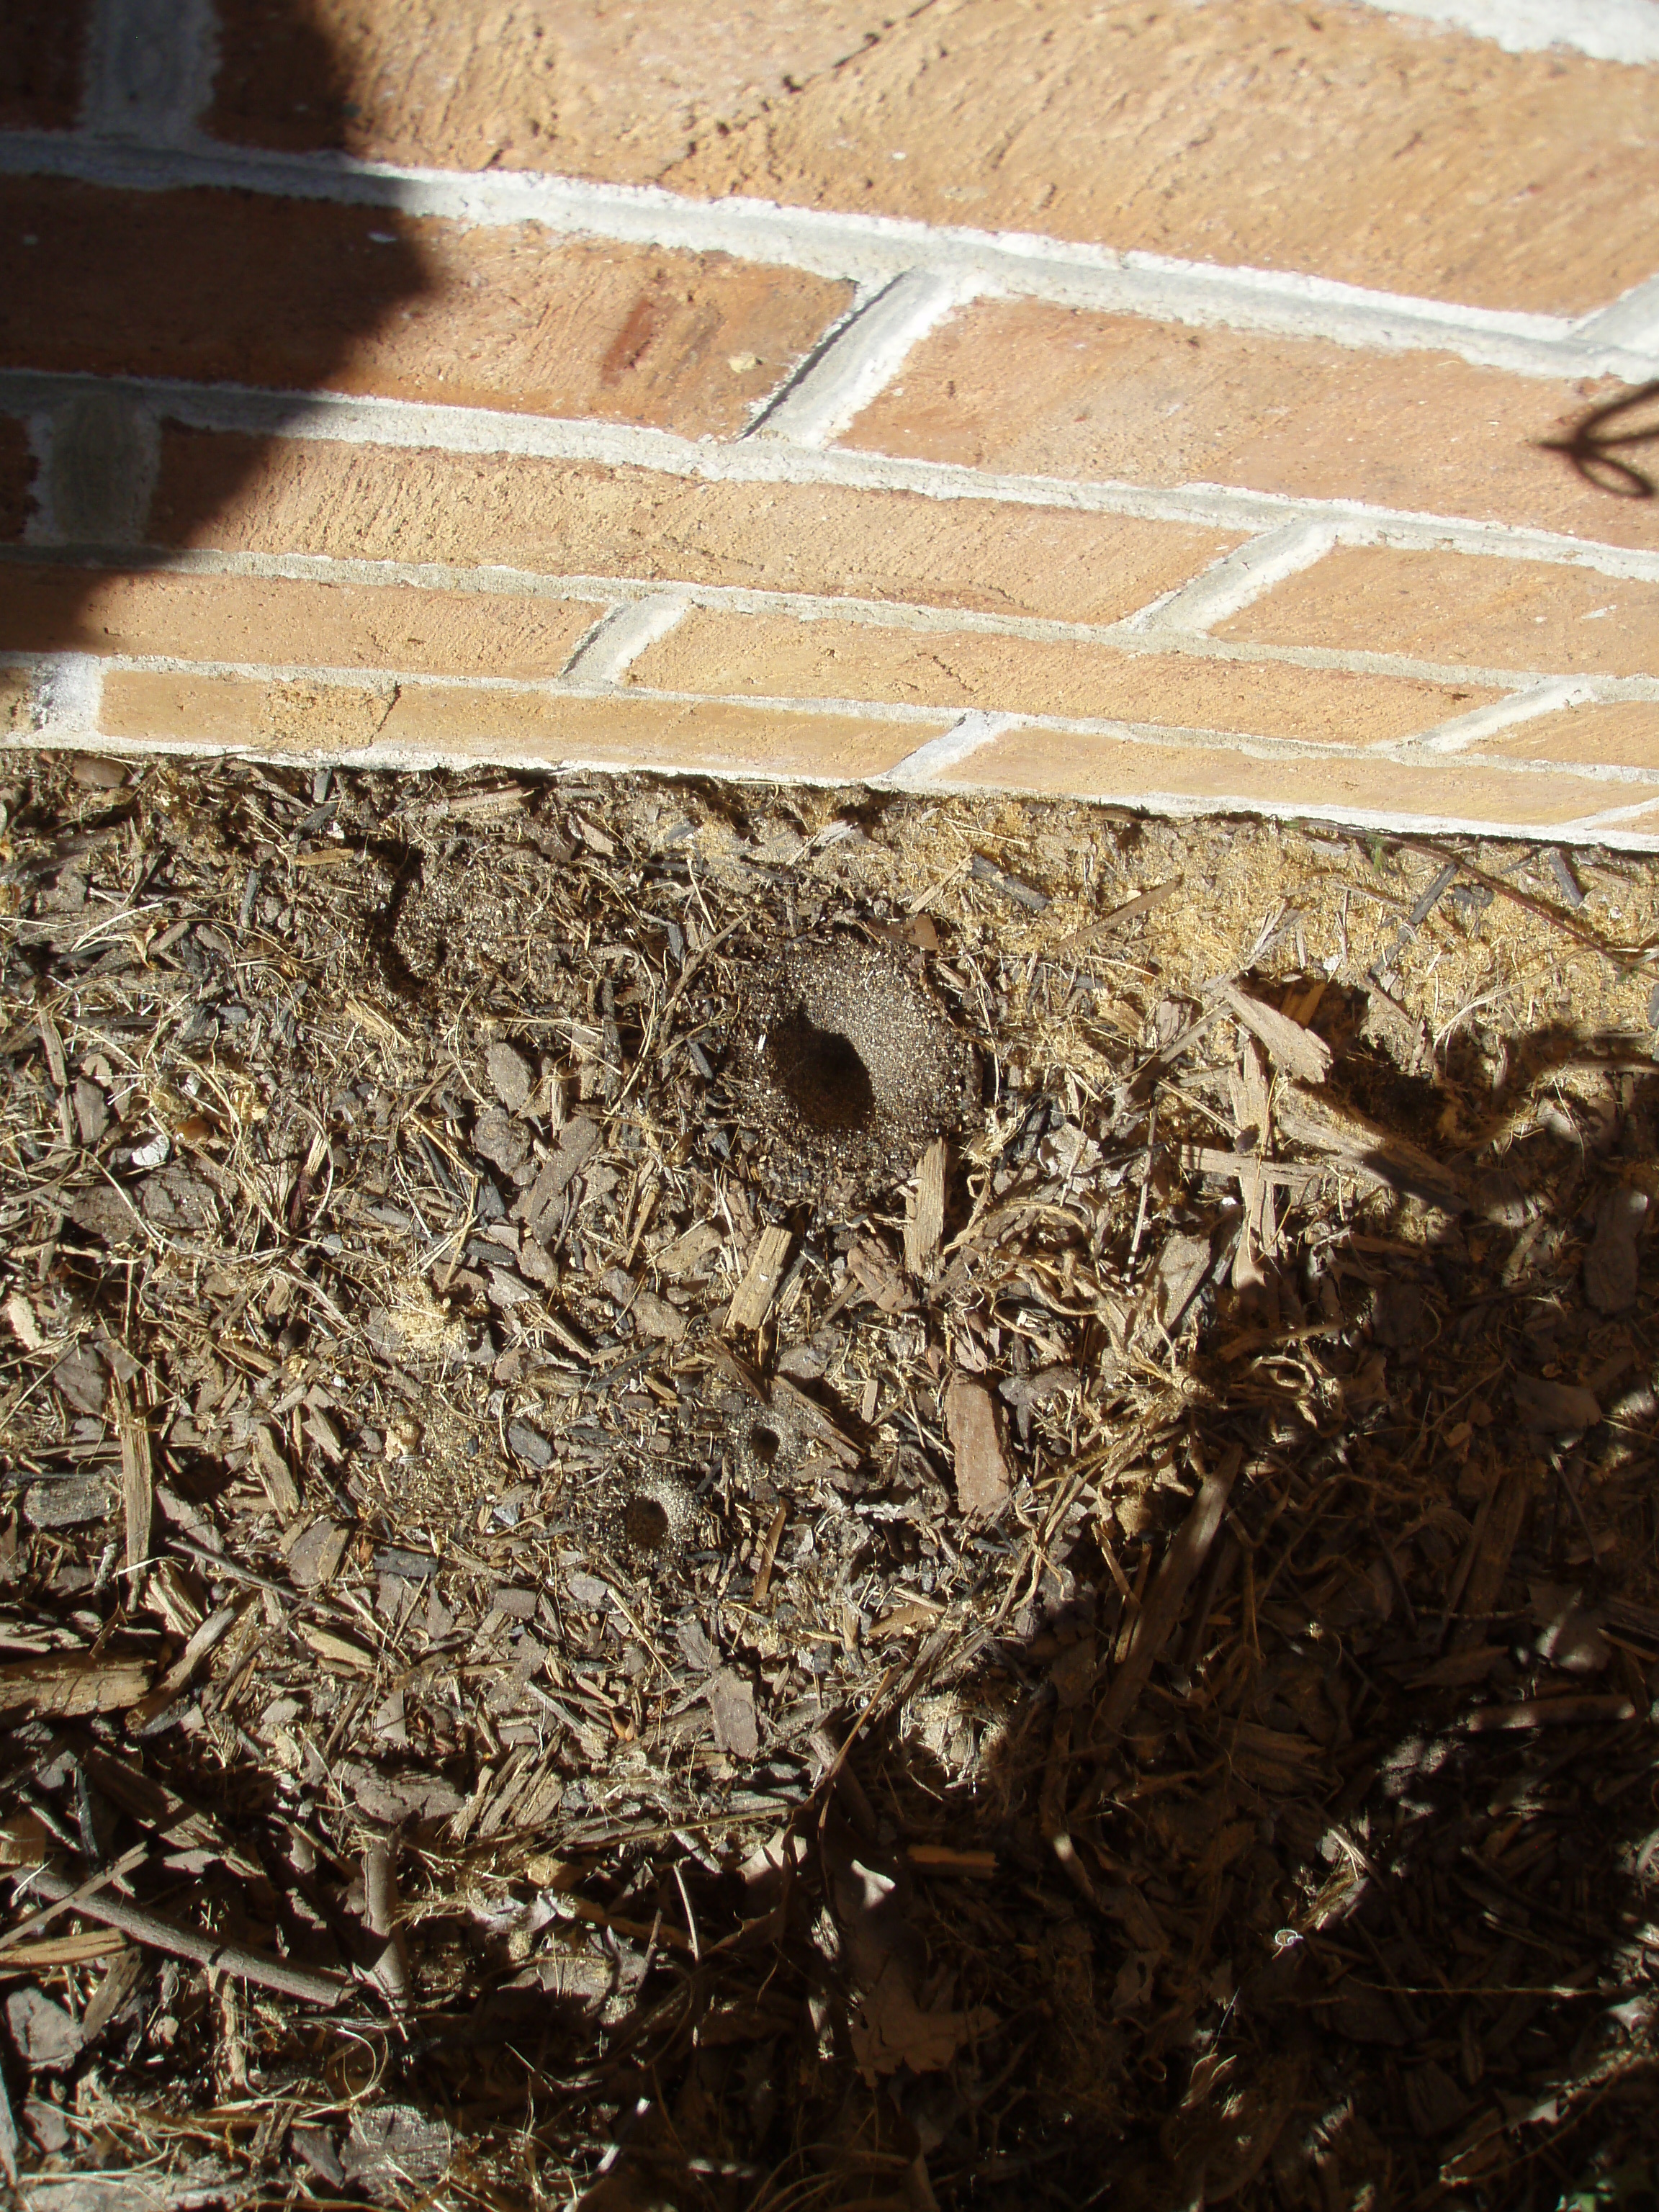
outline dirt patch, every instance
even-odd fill
[[[0,1949],[4,2075],[32,2197],[63,2212],[88,2173],[144,2166],[167,2202],[557,2203],[730,2208],[1167,2204],[1522,2206],[1650,2186],[1659,1601],[1651,1473],[1659,1415],[1654,1012],[1659,870],[1618,855],[1136,820],[1105,811],[568,780],[303,778],[242,763],[80,774],[52,761],[9,766],[0,861],[0,1847],[20,1875]]]

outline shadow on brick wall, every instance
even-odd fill
[[[1659,380],[1625,392],[1585,413],[1566,438],[1539,441],[1541,450],[1561,453],[1583,480],[1598,489],[1625,499],[1651,500],[1658,489],[1652,476],[1622,456],[1631,450],[1659,446]]]
[[[86,155],[76,175],[0,173],[0,290],[9,307],[0,365],[0,541],[12,544],[13,581],[0,622],[0,648],[39,652],[97,649],[108,633],[91,604],[107,574],[168,565],[172,549],[213,544],[213,523],[258,470],[270,438],[305,420],[314,392],[352,392],[363,344],[433,283],[411,222],[393,210],[239,191],[189,182],[191,150],[239,142],[251,84],[276,82],[313,157],[345,152],[353,105],[346,70],[303,0],[268,0],[247,10],[219,76],[196,9],[183,4],[143,38],[100,45],[82,16],[77,48],[65,59],[64,26],[76,11],[23,12],[0,32],[0,119],[40,134],[43,171],[71,143]],[[158,190],[97,180],[132,172],[136,155],[165,181]],[[71,62],[80,96],[71,109],[62,82]],[[268,127],[248,137],[279,150],[287,143]]]

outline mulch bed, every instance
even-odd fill
[[[246,763],[12,759],[0,784],[0,1838],[4,2087],[0,2155],[41,2212],[258,2202],[718,2208],[1588,2206],[1654,2201],[1659,1650],[1655,1219],[1659,866],[1640,858],[996,802],[611,781],[337,775]]]

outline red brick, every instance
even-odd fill
[[[168,428],[150,528],[154,542],[243,550],[315,552],[348,557],[484,563],[645,580],[895,599],[978,611],[1103,623],[1117,619],[1181,582],[1239,542],[1237,535],[1131,518],[830,486],[694,481],[640,469],[221,435]]]
[[[0,542],[15,542],[22,538],[28,520],[35,507],[31,489],[35,470],[26,425],[16,418],[0,416]]]
[[[629,680],[659,690],[805,698],[854,698],[922,707],[1093,717],[1361,745],[1421,732],[1500,695],[1401,679],[1303,668],[1280,663],[1243,663],[1168,653],[1127,654],[1109,647],[969,632],[922,630],[697,611],[647,651],[633,666]]]
[[[65,568],[13,569],[0,602],[0,648],[207,660],[386,669],[396,672],[491,675],[531,680],[558,675],[580,637],[604,610],[595,605],[542,599],[234,577],[218,578],[153,572],[129,574]]]
[[[1592,817],[1620,801],[1607,784],[1573,776],[1520,775],[1462,762],[1405,765],[1375,757],[1261,760],[1223,749],[1185,748],[1016,728],[936,780],[943,786],[1003,787],[1045,795],[1095,797],[1145,803],[1165,797],[1223,806],[1235,802],[1290,814],[1315,811],[1524,825],[1547,825]],[[1624,790],[1626,804],[1640,794]]]
[[[1215,629],[1219,636],[1254,642],[1388,652],[1432,661],[1557,673],[1639,674],[1659,670],[1659,584],[1609,578],[1594,571],[1544,562],[1369,547],[1340,549]]]
[[[506,763],[565,761],[694,772],[851,781],[879,774],[944,726],[884,723],[853,715],[769,714],[720,702],[690,703],[447,689],[441,685],[360,687],[183,674],[114,672],[105,681],[100,728],[110,738],[319,757],[376,748],[390,766],[436,756]]]
[[[1477,750],[1480,756],[1576,765],[1619,767],[1650,770],[1659,777],[1659,702],[1645,701],[1598,703],[1534,719],[1483,740]],[[1618,805],[1617,787],[1603,787],[1608,791],[1607,805]]]
[[[1659,544],[1659,502],[1616,496],[1584,482],[1560,453],[1543,450],[1617,388],[1519,378],[1440,354],[1375,355],[1325,343],[1073,311],[1030,301],[984,301],[963,311],[927,341],[849,431],[845,444],[890,454],[1048,476],[1125,479],[1150,487],[1212,483],[1299,497],[1352,500],[1455,517],[1530,525],[1637,547]]]
[[[58,130],[70,128],[77,120],[89,0],[8,0],[0,13],[0,130]]]
[[[289,0],[225,0],[218,130],[264,144],[334,146],[407,163],[543,169],[721,198],[736,191],[809,205],[1029,231],[1216,262],[1287,269],[1480,304],[1583,313],[1649,275],[1651,246],[1636,210],[1659,188],[1652,73],[1561,52],[1504,54],[1493,41],[1335,0],[1237,0],[1205,7],[1160,0],[950,0],[895,10],[837,0],[772,0],[763,8],[706,0],[628,9],[596,0],[313,0],[301,19]]]
[[[689,435],[732,433],[847,301],[848,288],[793,272],[703,257],[553,238],[532,224],[497,230],[311,203],[202,191],[127,192],[36,179],[0,179],[0,293],[14,302],[7,346],[12,365],[313,389],[670,426]],[[752,356],[762,368],[734,370],[730,362]]]

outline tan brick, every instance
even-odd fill
[[[1547,672],[1659,673],[1659,584],[1613,579],[1589,570],[1534,562],[1370,547],[1340,549],[1216,629],[1215,635],[1253,642],[1389,652],[1433,661]]]
[[[25,424],[14,417],[0,416],[0,543],[21,540],[34,504],[31,491],[34,467]]]
[[[532,570],[913,601],[985,611],[1103,623],[1116,620],[1199,571],[1239,541],[1236,534],[1125,517],[830,486],[693,481],[641,469],[222,435],[168,428],[149,534],[157,544],[267,551],[301,550],[346,557],[500,564]]]
[[[719,198],[741,191],[796,204],[1036,232],[1213,261],[1296,269],[1389,289],[1577,314],[1602,304],[1650,273],[1650,242],[1632,214],[1659,186],[1651,73],[1560,52],[1505,54],[1492,41],[1359,6],[1255,0],[1198,7],[1174,0],[956,0],[896,10],[820,0],[735,8],[721,0],[628,9],[595,0],[313,0],[301,19],[289,0],[226,0],[216,129],[262,144],[335,146],[402,161],[544,169]]]
[[[76,122],[80,102],[82,71],[90,0],[8,0],[0,13],[0,130],[65,130]]]
[[[733,616],[699,610],[647,650],[632,667],[631,681],[655,689],[810,698],[855,698],[916,706],[1097,717],[1363,745],[1428,729],[1498,695],[1402,679],[1305,669],[1278,663],[1241,663],[1170,654],[1126,654],[1109,647],[956,631],[921,631],[830,621]]]
[[[205,660],[542,678],[558,675],[580,637],[604,610],[597,605],[550,599],[261,579],[13,568],[0,600],[0,647]]]
[[[1091,796],[1144,803],[1167,798],[1225,805],[1232,801],[1291,814],[1314,810],[1521,825],[1544,825],[1580,819],[1607,810],[1609,785],[1580,777],[1511,775],[1462,762],[1407,766],[1376,757],[1261,760],[1223,749],[1199,749],[1016,728],[936,780],[943,786],[1000,787],[1048,795]]]
[[[769,714],[720,702],[683,703],[540,693],[503,693],[431,686],[352,686],[117,671],[105,681],[100,727],[106,737],[325,757],[375,748],[389,764],[438,755],[507,763],[569,761],[706,773],[853,781],[879,774],[947,725],[887,724],[856,715]]]
[[[1487,738],[1475,750],[1479,756],[1574,765],[1618,767],[1650,770],[1659,777],[1659,701],[1602,702],[1540,717]],[[1616,794],[1607,799],[1610,806],[1620,803]]]
[[[1560,437],[1618,388],[1519,378],[1440,354],[1373,355],[1313,340],[1274,339],[1244,331],[1188,329],[1125,316],[1100,315],[1030,301],[985,301],[962,311],[916,350],[898,380],[861,415],[843,442],[869,451],[1048,476],[1122,479],[1153,487],[1212,483],[1301,497],[1352,500],[1445,515],[1535,526],[1637,547],[1659,544],[1659,502],[1617,496],[1584,482],[1561,453],[1543,450],[1539,441]]]
[[[694,434],[731,434],[846,303],[848,288],[807,276],[730,260],[553,237],[532,224],[495,230],[312,203],[204,191],[134,192],[27,178],[0,179],[0,295],[9,299],[7,357],[14,366],[237,382],[640,422]]]

